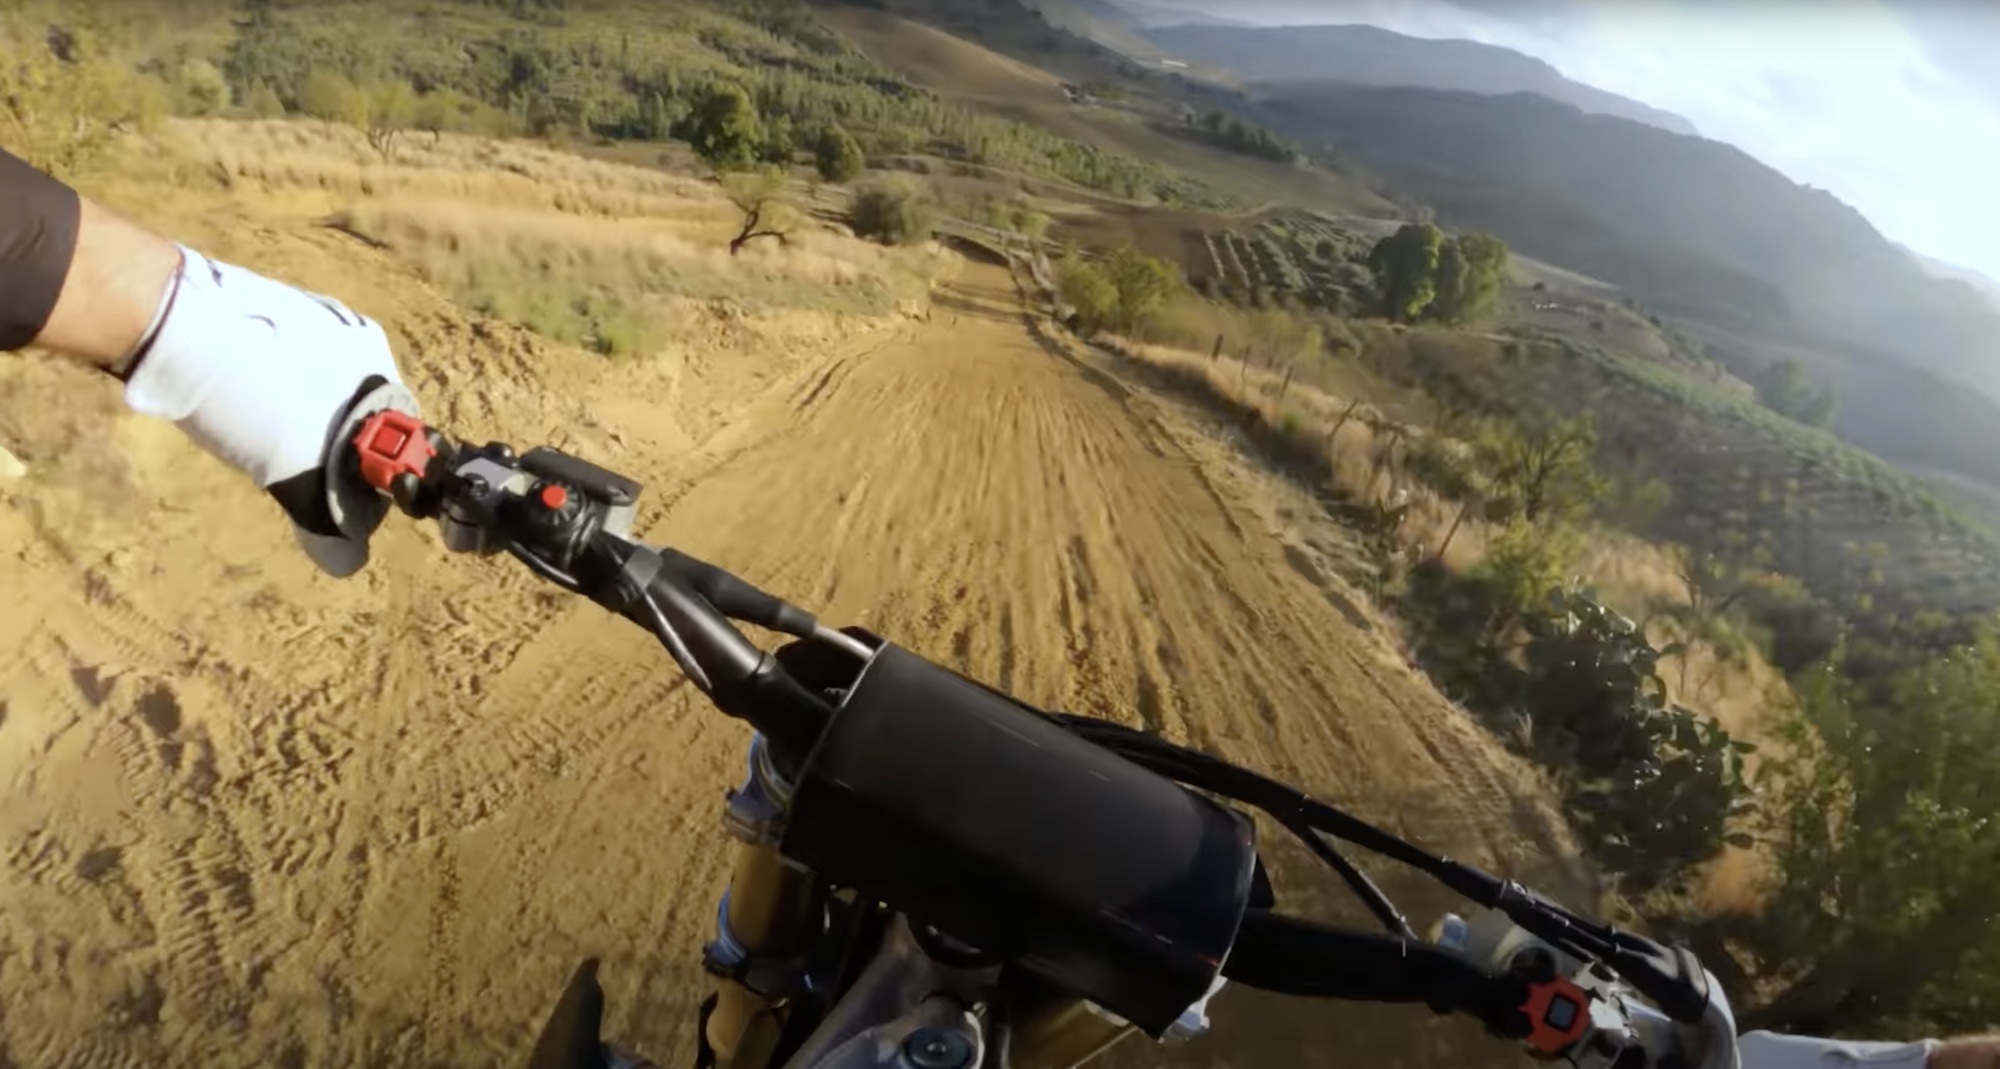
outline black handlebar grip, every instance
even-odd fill
[[[1519,979],[1489,974],[1472,960],[1447,948],[1404,938],[1342,930],[1258,910],[1247,912],[1222,974],[1230,980],[1254,988],[1293,996],[1387,1003],[1422,1003],[1441,1013],[1465,1012],[1479,1019],[1497,1034],[1515,1038],[1528,1034],[1529,1023],[1523,1010],[1528,992]]]

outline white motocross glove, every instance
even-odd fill
[[[1776,1034],[1766,1031],[1753,1031],[1741,1035],[1737,1041],[1742,1069],[1924,1069],[1937,1042],[1929,1040],[1910,1042],[1864,1042]]]
[[[367,530],[337,523],[327,499],[327,470],[331,441],[360,396],[384,382],[402,382],[383,328],[334,300],[286,285],[239,267],[217,262],[182,247],[183,265],[153,336],[127,379],[125,401],[136,412],[172,420],[196,443],[247,475],[276,498],[292,519],[301,548],[327,573],[344,578],[360,570],[367,560]]]

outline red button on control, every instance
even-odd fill
[[[540,493],[540,501],[547,508],[553,510],[559,510],[567,504],[568,496],[566,488],[557,484],[550,484],[543,487]]]

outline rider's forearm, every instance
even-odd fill
[[[1927,1069],[2000,1069],[2000,1035],[1984,1035],[1947,1040],[1937,1045],[1930,1053]]]
[[[0,350],[16,349],[32,343],[96,366],[114,370],[132,356],[154,323],[168,287],[181,261],[176,246],[90,201],[14,157],[0,151],[0,281]]]

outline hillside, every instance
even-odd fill
[[[1263,120],[1293,137],[1323,139],[1427,201],[1451,225],[1489,230],[1531,256],[1612,282],[1666,313],[1715,328],[1731,338],[1715,355],[1741,360],[1740,374],[1774,358],[1772,344],[1802,349],[1847,397],[1840,428],[1852,440],[1884,456],[2000,484],[2000,375],[2000,313],[1962,282],[1932,279],[1854,210],[1825,191],[1800,186],[1733,147],[1606,116],[1588,115],[1544,98],[1290,83],[1267,86]],[[1949,412],[1921,399],[1951,392],[1950,381],[1977,386],[1982,393],[1960,392]]]
[[[998,13],[919,0],[893,0],[884,5],[831,3],[818,6],[817,17],[869,59],[931,93],[984,115],[1000,116],[1020,126],[1050,132],[1076,144],[1088,144],[1120,159],[1144,161],[1198,181],[1200,188],[1225,195],[1231,203],[1203,203],[1184,188],[1178,199],[1187,205],[1238,209],[1273,202],[1305,204],[1358,215],[1391,215],[1394,208],[1355,177],[1319,167],[1306,167],[1232,152],[1196,137],[1178,120],[1173,81],[1130,66],[1101,47],[1049,25],[1022,8]],[[1073,102],[1051,74],[1053,69],[1078,82],[1111,84],[1107,98],[1091,103]],[[908,13],[900,16],[881,9],[886,6]]]
[[[1156,45],[1185,59],[1225,67],[1251,83],[1295,80],[1384,87],[1397,86],[1460,91],[1491,95],[1535,93],[1591,113],[1625,118],[1675,133],[1698,137],[1698,130],[1685,118],[1567,78],[1550,64],[1509,49],[1467,40],[1418,38],[1367,25],[1293,26],[1254,28],[1182,25],[1151,29],[1147,34]]]
[[[1162,50],[1137,31],[1129,14],[1104,0],[1023,0],[1023,4],[1052,26],[1135,58],[1156,59],[1164,55]]]

